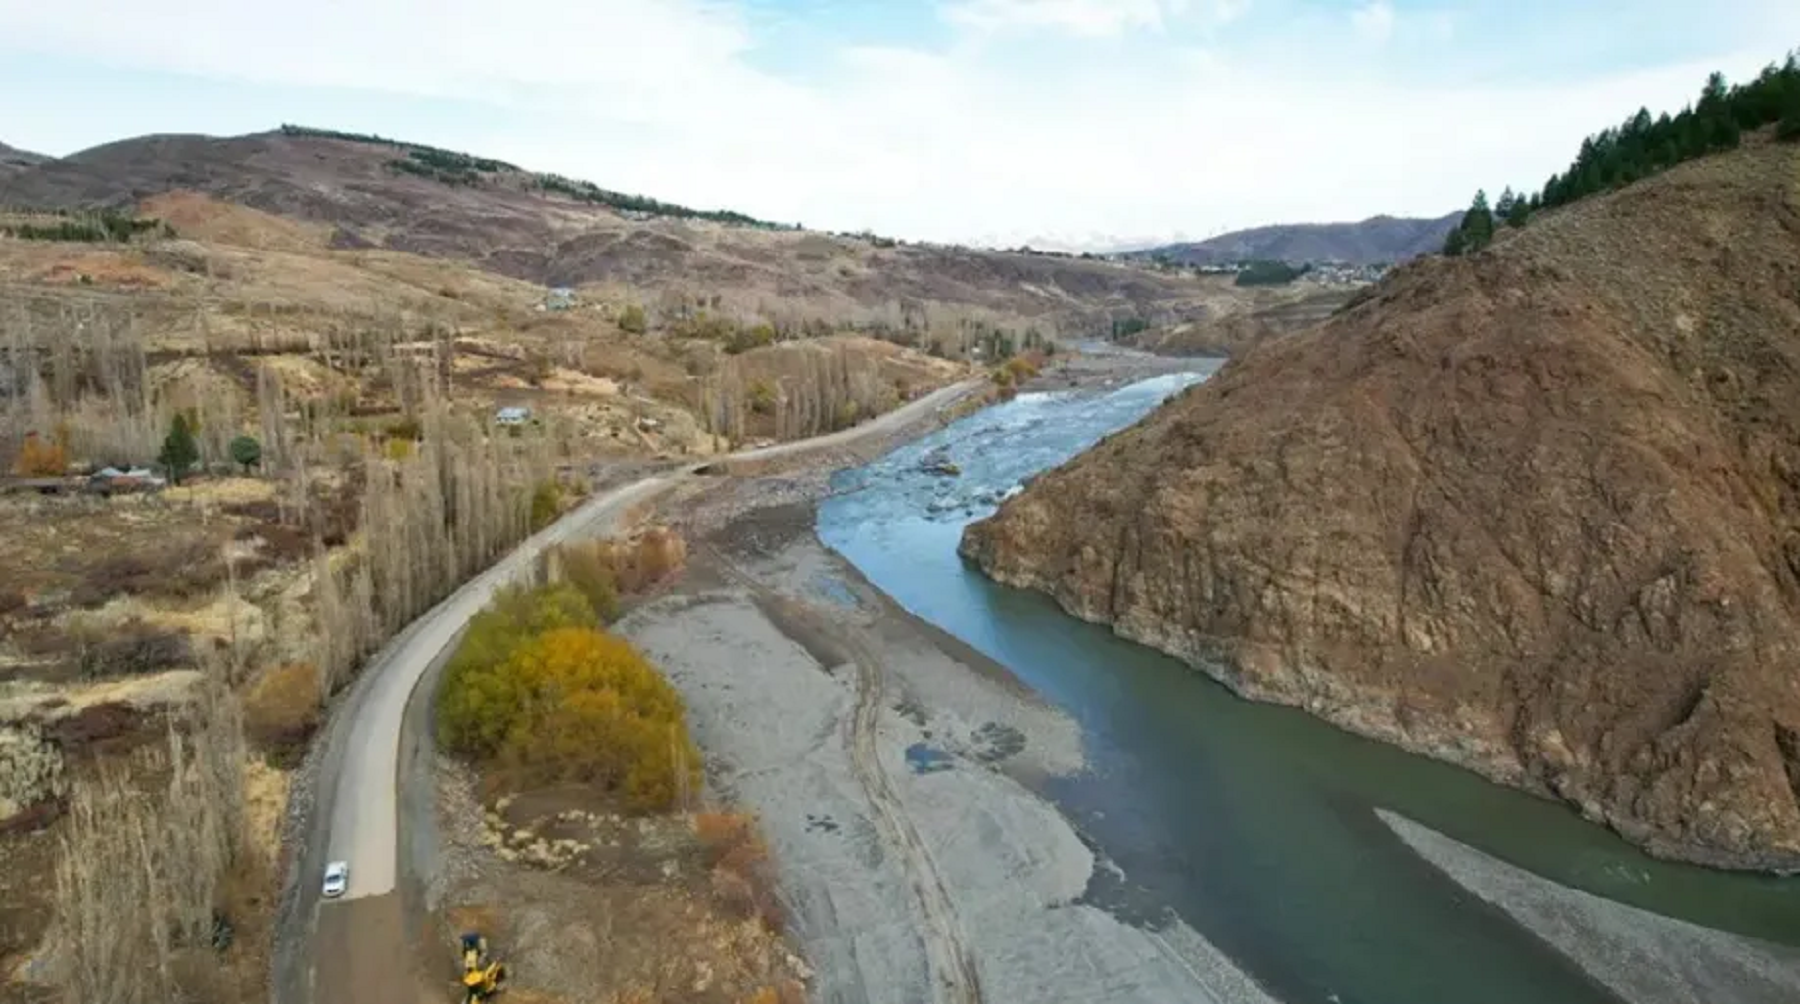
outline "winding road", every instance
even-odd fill
[[[984,382],[972,380],[945,387],[862,425],[828,435],[741,452],[657,474],[594,497],[527,541],[410,624],[371,659],[319,738],[311,787],[301,784],[294,797],[311,801],[306,842],[293,863],[278,916],[272,990],[273,1004],[395,1004],[439,998],[434,986],[421,984],[409,960],[419,943],[408,937],[419,917],[418,903],[405,898],[411,888],[421,888],[426,877],[407,875],[401,849],[408,846],[401,809],[402,756],[407,710],[421,681],[448,657],[467,622],[501,588],[530,574],[542,552],[560,543],[606,535],[634,508],[705,470],[728,473],[734,464],[790,457],[854,444],[889,433],[947,408],[978,390]],[[343,860],[350,864],[349,887],[341,899],[323,900],[318,890],[326,861]]]

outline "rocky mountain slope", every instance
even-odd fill
[[[374,247],[466,261],[509,277],[556,285],[615,283],[643,290],[705,291],[754,308],[758,301],[780,301],[791,310],[847,318],[875,313],[965,308],[1079,324],[1120,313],[1177,319],[1193,292],[1191,278],[1123,264],[1058,256],[1000,253],[832,236],[813,232],[723,225],[710,219],[650,214],[593,200],[605,194],[582,183],[528,172],[509,164],[416,146],[277,131],[230,138],[167,134],[122,140],[0,176],[0,205],[36,208],[125,207],[162,193],[186,189],[297,220],[330,225],[337,248]]]
[[[1434,219],[1400,218],[1383,215],[1356,222],[1267,226],[1233,232],[1201,242],[1175,244],[1130,253],[1133,258],[1167,258],[1181,264],[1207,265],[1250,260],[1279,260],[1299,263],[1337,261],[1361,265],[1399,262],[1438,251],[1461,214],[1455,213]]]
[[[1682,165],[1648,181],[1547,214],[1469,259],[1424,258],[1401,268],[1322,326],[1256,349],[1130,429],[1039,480],[965,535],[962,552],[1001,581],[1048,592],[1069,611],[1183,658],[1250,698],[1296,705],[1346,728],[1566,800],[1656,853],[1726,867],[1800,869],[1800,255],[1800,148],[1763,145]]]

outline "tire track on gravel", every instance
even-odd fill
[[[953,903],[929,849],[906,812],[879,755],[876,740],[884,690],[880,663],[855,629],[836,622],[826,623],[810,610],[795,610],[793,604],[783,604],[790,615],[802,617],[848,649],[856,676],[856,701],[847,728],[847,745],[852,767],[873,811],[874,821],[886,844],[898,851],[924,924],[923,939],[937,1000],[955,1004],[979,1004],[983,1000],[977,968]],[[710,543],[705,549],[724,574],[757,597],[776,602],[779,595],[760,583]]]
[[[877,753],[876,738],[883,691],[879,666],[857,638],[842,639],[855,651],[858,693],[850,728],[852,763],[876,813],[877,822],[908,863],[907,874],[927,926],[923,934],[940,998],[959,1004],[978,1004],[982,999],[977,969],[961,929],[961,924],[929,849],[905,812]]]

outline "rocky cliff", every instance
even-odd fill
[[[961,551],[1002,582],[1046,591],[1071,612],[1187,660],[1248,697],[1300,706],[1343,727],[1569,801],[1657,854],[1728,867],[1800,869],[1800,277],[1800,150],[1764,146],[1702,161],[1543,217],[1470,259],[1425,259],[1404,267],[1319,328],[1263,346],[1027,489],[966,533]]]

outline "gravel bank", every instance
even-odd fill
[[[1576,963],[1586,973],[1632,1004],[1789,1004],[1800,999],[1800,951],[1694,925],[1571,889],[1508,864],[1393,813],[1377,809],[1380,818],[1415,851],[1459,884],[1500,909]]]
[[[1003,669],[959,648],[888,601],[812,537],[810,505],[791,504],[737,516],[715,538],[697,545],[684,588],[636,611],[617,626],[663,669],[687,699],[694,736],[710,758],[712,785],[760,813],[780,867],[795,936],[817,973],[811,998],[830,1002],[993,1001],[1168,1001],[1261,1004],[1272,1000],[1208,943],[1176,921],[1137,926],[1104,906],[1107,868],[1053,807],[1019,779],[1081,769],[1079,728],[1059,712],[1031,699]]]

